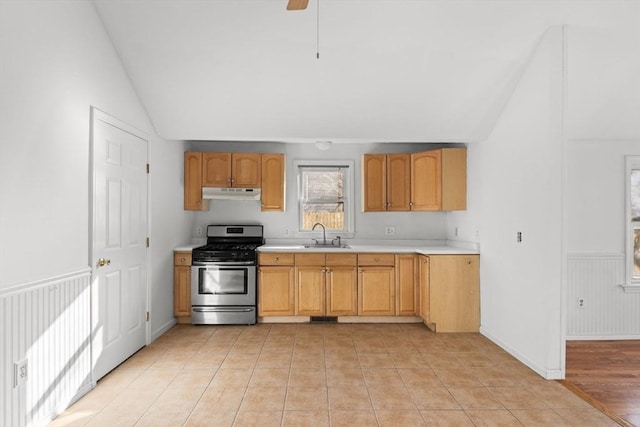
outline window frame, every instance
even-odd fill
[[[626,234],[625,241],[625,250],[626,254],[625,258],[626,282],[623,286],[626,292],[640,292],[640,275],[634,276],[634,230],[640,228],[640,221],[632,221],[631,212],[631,174],[632,170],[640,170],[640,156],[634,155],[627,155],[625,158],[625,227]]]
[[[317,229],[312,231],[301,229],[303,213],[303,207],[302,168],[307,167],[321,167],[334,168],[341,167],[346,168],[344,187],[344,196],[343,201],[345,229],[340,231],[332,230],[326,230],[327,239],[339,236],[342,238],[353,238],[355,234],[355,201],[354,197],[355,191],[355,162],[352,160],[294,160],[294,167],[296,172],[297,192],[297,223],[295,237],[316,238],[321,230]]]

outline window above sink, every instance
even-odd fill
[[[346,160],[342,161],[335,161],[299,160],[294,162],[297,175],[298,195],[298,237],[323,238],[321,229],[312,230],[314,224],[322,223],[326,229],[327,240],[329,241],[337,236],[346,237],[353,237],[354,229],[354,214],[355,204],[353,198],[354,190],[354,162]]]

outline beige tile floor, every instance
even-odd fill
[[[334,426],[603,426],[618,425],[556,382],[543,379],[479,334],[435,334],[420,324],[260,324],[252,326],[202,326],[178,325],[133,356],[99,382],[98,386],[53,421],[49,426]]]

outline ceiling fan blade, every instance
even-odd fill
[[[303,10],[307,8],[309,1],[310,0],[289,0],[287,6],[287,10]]]

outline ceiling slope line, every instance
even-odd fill
[[[519,65],[511,75],[505,87],[501,96],[494,97],[493,107],[486,109],[485,118],[479,121],[481,125],[475,135],[477,137],[472,139],[482,142],[489,138],[498,122],[521,82],[523,77],[533,61],[543,41],[549,32],[556,27],[550,26],[545,29],[530,49],[521,59]]]

